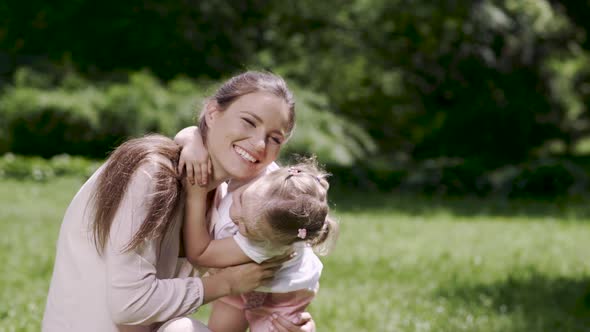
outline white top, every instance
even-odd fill
[[[139,228],[146,214],[146,204],[153,185],[152,176],[158,168],[155,162],[145,162],[134,174],[111,226],[110,238],[105,247],[103,256],[98,255],[93,242],[91,227],[93,207],[91,196],[95,190],[97,178],[104,166],[99,169],[81,188],[68,207],[60,231],[54,268],[41,329],[48,332],[79,331],[151,331],[154,327],[153,323],[166,321],[172,318],[191,314],[202,304],[204,292],[201,280],[195,277],[177,278],[180,229],[182,222],[182,213],[176,216],[169,232],[160,245],[160,241],[146,241],[144,245],[133,251],[121,253],[121,249],[125,246]],[[124,326],[120,324],[131,324],[136,326]],[[182,205],[178,211],[183,211]]]
[[[316,291],[323,266],[321,262],[310,246],[303,242],[298,242],[293,245],[293,249],[297,254],[294,258],[284,263],[282,268],[277,271],[272,281],[256,289],[257,291],[277,293],[284,293],[293,291],[306,289],[312,291]],[[211,223],[210,230],[214,239],[219,239],[232,236],[238,245],[249,258],[258,263],[283,253],[290,247],[271,250],[249,240],[238,232],[238,226],[231,220],[229,212],[232,202],[232,193],[228,193],[226,184],[219,187],[219,192],[221,199],[218,205],[213,207],[211,214]],[[274,163],[267,167],[266,174],[278,168]]]

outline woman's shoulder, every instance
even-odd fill
[[[133,173],[130,184],[130,187],[133,192],[153,192],[155,190],[156,183],[161,183],[164,177],[176,177],[176,170],[174,169],[172,161],[165,157],[157,154],[151,154],[140,163]]]
[[[158,172],[164,169],[168,169],[174,171],[174,167],[173,163],[170,159],[165,156],[158,153],[152,153],[148,155],[148,156],[142,164],[138,166],[138,170],[139,170],[151,176],[155,175]]]

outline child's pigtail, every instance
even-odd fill
[[[333,219],[330,215],[327,215],[324,223],[318,235],[314,238],[309,241],[309,244],[313,246],[314,252],[319,255],[322,256],[329,254],[335,245],[339,234],[339,225],[337,221]]]

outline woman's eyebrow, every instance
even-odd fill
[[[257,115],[249,111],[243,111],[243,113],[245,113],[251,116],[260,123],[264,123],[264,121]],[[286,136],[284,132],[281,130],[276,130],[276,129],[271,132],[273,132],[279,134],[284,138]]]
[[[245,113],[253,117],[259,122],[263,123],[263,120],[257,115],[249,111],[242,111]]]

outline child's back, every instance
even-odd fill
[[[272,324],[269,319],[272,313],[278,313],[289,319],[295,319],[298,313],[303,312],[315,296],[319,288],[319,281],[323,266],[321,262],[310,246],[305,243],[296,243],[291,245],[296,253],[295,257],[283,264],[283,267],[276,272],[272,281],[260,287],[256,291],[238,296],[225,297],[217,300],[243,311],[252,332],[261,331],[269,331]],[[219,239],[229,237],[233,237],[244,252],[253,260],[259,263],[274,256],[272,252],[261,250],[254,244],[238,232],[238,226],[231,220],[229,211],[233,201],[231,193],[227,193],[224,187],[220,193],[223,197],[211,211],[211,234],[213,239]]]

